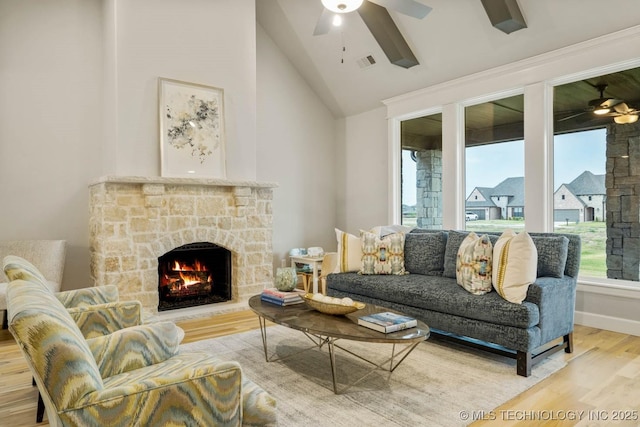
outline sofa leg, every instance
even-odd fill
[[[40,393],[38,393],[38,403],[37,407],[36,422],[40,424],[43,420],[44,413],[45,409],[44,403],[42,397]]]
[[[527,352],[517,351],[516,359],[517,363],[517,374],[521,376],[528,377],[531,375],[532,357],[531,352]]]
[[[9,311],[5,310],[3,312],[2,329],[8,329],[8,312]]]
[[[563,337],[564,345],[565,343],[565,347],[564,349],[565,353],[572,353],[573,351],[573,333],[571,332]]]

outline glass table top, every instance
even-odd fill
[[[331,315],[322,313],[311,308],[305,303],[288,306],[281,306],[262,301],[259,294],[249,298],[249,306],[258,315],[274,323],[298,330],[318,335],[360,341],[405,344],[426,340],[430,334],[429,326],[418,320],[418,326],[391,333],[383,333],[358,325],[358,318],[370,314],[388,311],[403,314],[403,313],[383,307],[368,304],[362,309],[346,315]]]

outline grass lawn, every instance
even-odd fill
[[[563,222],[555,224],[555,232],[560,233],[577,234],[581,236],[582,240],[580,272],[580,276],[586,276],[606,278],[606,222],[593,222],[571,223],[567,224]],[[510,228],[517,232],[524,229],[525,221],[517,220],[478,220],[478,221],[466,221],[466,230],[478,232],[487,231],[500,231]],[[415,218],[402,219],[405,225],[415,225]]]

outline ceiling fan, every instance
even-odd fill
[[[386,55],[393,64],[406,68],[419,64],[387,10],[390,9],[411,17],[422,19],[433,9],[414,0],[321,0],[324,8],[313,32],[314,36],[327,34],[337,21],[341,21],[341,14],[357,11]]]
[[[629,107],[625,101],[603,96],[608,84],[600,83],[595,86],[600,95],[599,98],[590,100],[587,105],[584,111],[562,118],[558,121],[565,121],[579,116],[583,114],[590,113],[600,117],[613,117],[616,124],[628,124],[637,122],[640,110]]]

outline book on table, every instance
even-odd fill
[[[275,288],[267,288],[263,290],[261,296],[261,300],[271,303],[283,306],[299,304],[304,302],[299,292],[293,291],[288,292],[280,291]]]
[[[274,287],[272,288],[267,288],[263,289],[262,294],[267,295],[273,296],[280,299],[287,300],[294,300],[301,299],[301,295],[305,292],[301,290],[299,291],[295,290],[291,291],[281,291]]]
[[[365,327],[384,333],[389,333],[418,326],[417,325],[417,320],[411,317],[390,312],[384,312],[363,316],[358,318],[358,324]]]

